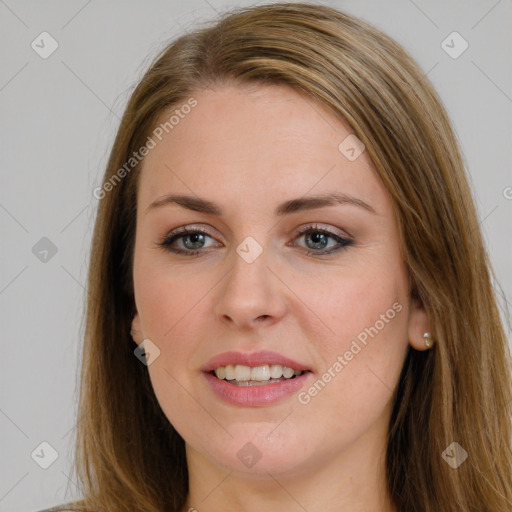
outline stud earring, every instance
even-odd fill
[[[431,334],[429,332],[425,332],[423,337],[424,337],[426,348],[429,349],[433,346],[433,342],[431,338]]]
[[[133,337],[138,331],[133,329],[130,331],[130,333]]]

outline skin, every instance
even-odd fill
[[[367,151],[351,162],[337,147],[352,131],[348,125],[315,100],[282,85],[224,86],[194,94],[198,104],[145,158],[139,186],[134,267],[136,344],[149,337],[161,353],[148,367],[153,388],[164,413],[186,442],[190,492],[184,511],[194,508],[200,512],[223,510],[350,511],[396,511],[386,492],[384,458],[391,400],[409,345],[424,351],[423,333],[428,330],[426,312],[409,297],[409,274],[399,251],[399,234],[390,196],[375,172]],[[313,370],[305,390],[333,366],[362,331],[371,326],[397,302],[402,308],[307,404],[300,403],[296,394],[266,407],[241,407],[221,401],[211,390],[199,368],[213,356],[226,351],[273,350],[307,365]],[[346,193],[369,203],[375,213],[348,203],[275,217],[274,208],[284,200],[330,192]],[[190,211],[174,204],[145,211],[153,201],[169,193],[196,195],[218,203],[225,211],[222,217]],[[353,244],[329,255],[319,256],[318,240],[295,231],[312,223],[345,237],[350,234]],[[203,251],[199,256],[176,255],[157,245],[158,241],[177,228],[192,225],[211,231],[200,241],[184,237],[174,242],[174,248]],[[247,236],[252,236],[264,251],[249,265],[235,250]],[[250,469],[239,460],[237,452],[250,441],[262,456]],[[326,238],[327,249],[339,246],[334,238]]]

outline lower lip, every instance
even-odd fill
[[[241,406],[252,407],[260,407],[269,405],[277,402],[298,392],[301,387],[303,387],[306,381],[312,374],[311,372],[305,372],[295,378],[284,380],[278,383],[250,386],[239,386],[231,384],[225,380],[219,379],[210,373],[204,372],[205,377],[215,394],[228,403]]]

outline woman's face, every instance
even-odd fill
[[[335,461],[362,461],[384,450],[392,398],[410,341],[418,349],[426,326],[425,313],[409,298],[409,276],[399,251],[399,234],[390,196],[374,171],[367,151],[358,144],[347,125],[314,100],[283,86],[224,87],[195,94],[189,108],[175,107],[162,118],[163,123],[179,110],[166,132],[161,129],[144,161],[138,193],[134,275],[136,313],[133,323],[150,354],[149,375],[161,409],[187,443],[187,456],[224,469],[254,475],[292,475],[322,467]],[[188,201],[164,201],[169,194],[190,197]],[[192,234],[176,233],[187,228]]]

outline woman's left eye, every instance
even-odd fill
[[[313,243],[308,248],[320,249],[322,250],[307,251],[307,255],[326,255],[339,252],[354,243],[352,239],[339,235],[327,229],[316,226],[310,226],[298,232],[297,238],[304,236],[306,241],[310,241]],[[336,243],[328,249],[324,248],[328,246],[328,239],[334,240]]]
[[[353,240],[336,234],[327,229],[316,226],[308,226],[297,233],[296,238],[305,237],[307,245],[306,249],[314,249],[307,251],[307,255],[324,255],[338,252],[353,244]],[[213,238],[208,232],[202,229],[194,228],[179,228],[178,230],[171,233],[163,238],[157,245],[175,254],[181,254],[189,256],[193,256],[202,252],[206,238]],[[329,239],[336,241],[334,247],[326,248],[329,244]],[[177,247],[173,244],[177,242],[181,242],[184,248]]]

